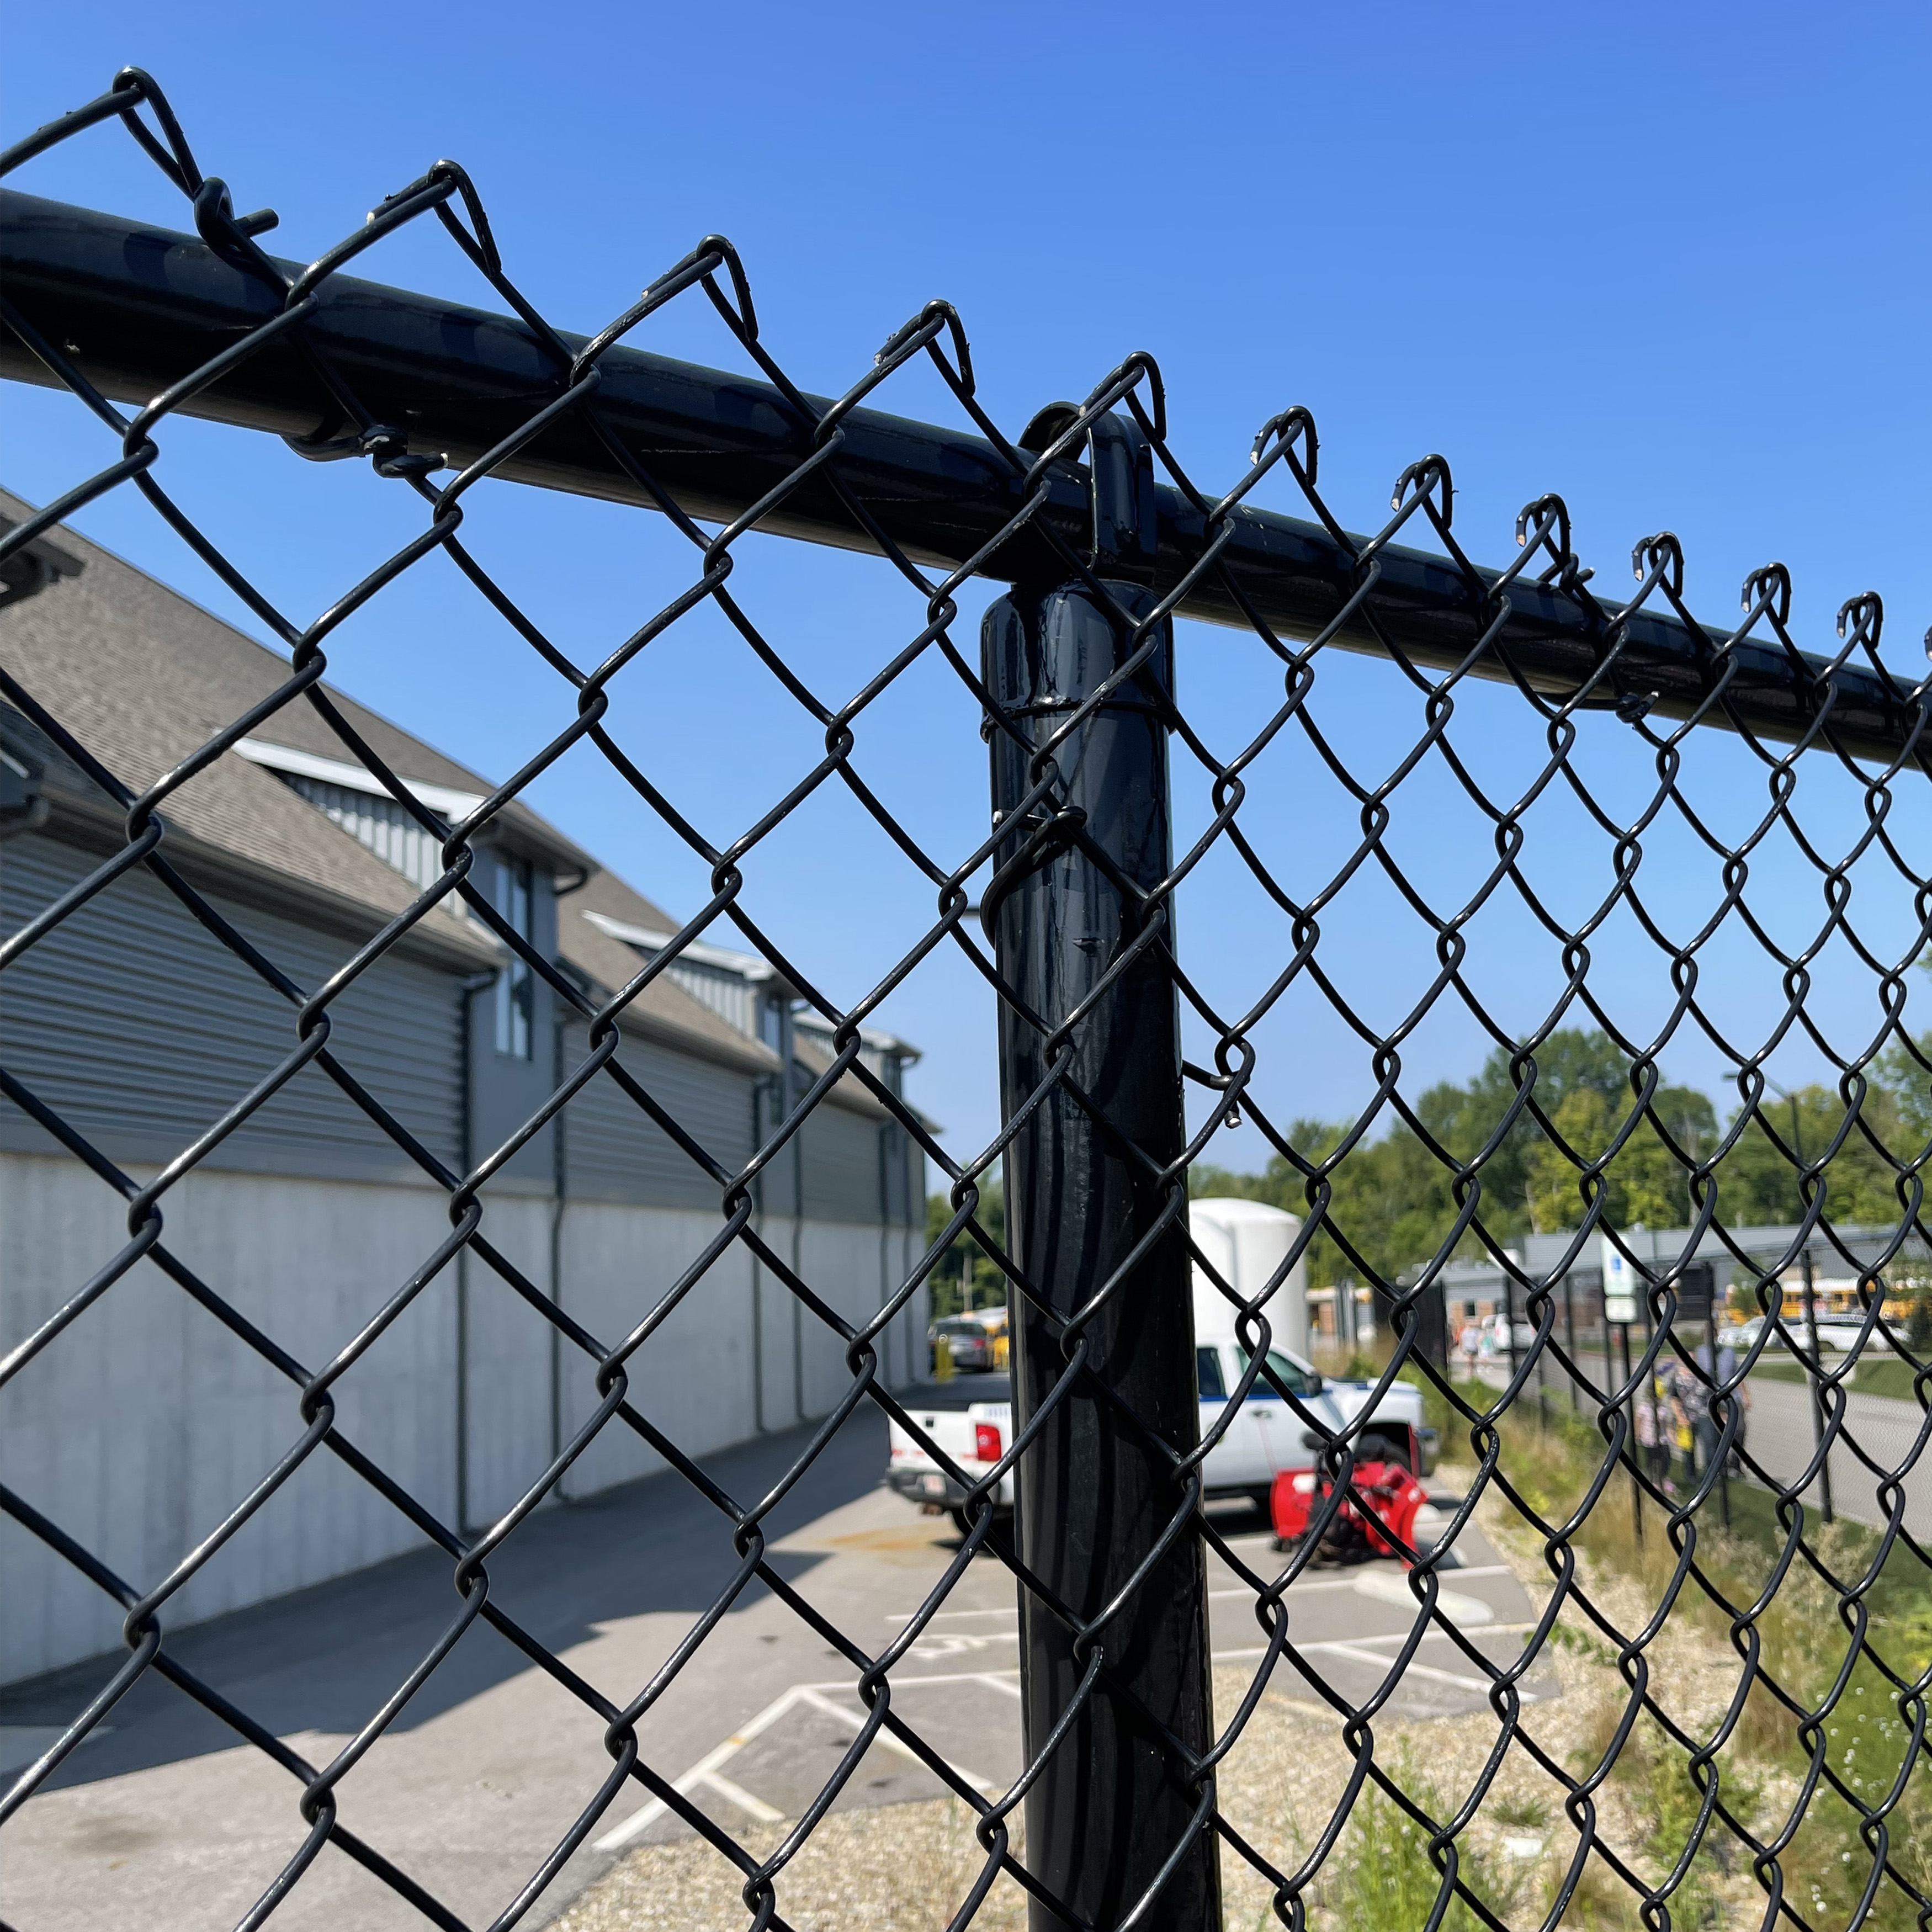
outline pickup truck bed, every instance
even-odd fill
[[[898,1393],[900,1402],[930,1438],[969,1476],[977,1477],[1011,1445],[1011,1381],[1004,1372],[958,1375],[947,1382],[924,1383]],[[967,1491],[895,1421],[891,1426],[887,1483],[911,1498],[956,1513],[964,1502]],[[1013,1479],[1010,1472],[1003,1478],[995,1498],[996,1508],[1010,1509],[1013,1500]]]
[[[1010,1448],[1012,1430],[1010,1377],[991,1373],[958,1376],[945,1382],[923,1383],[898,1394],[908,1413],[969,1478],[977,1478]],[[1209,1496],[1246,1495],[1264,1501],[1278,1471],[1312,1466],[1313,1452],[1301,1441],[1306,1426],[1265,1382],[1258,1380],[1204,1466]],[[1424,1426],[1420,1393],[1398,1382],[1373,1411],[1359,1452],[1367,1460],[1399,1460],[1419,1477],[1431,1473],[1436,1463],[1436,1433]],[[966,1489],[895,1421],[890,1429],[887,1484],[913,1499],[956,1514],[965,1502]],[[1336,1430],[1360,1414],[1373,1384],[1327,1381],[1298,1357],[1271,1350],[1274,1370],[1310,1409]],[[1236,1343],[1224,1340],[1203,1341],[1197,1351],[1197,1374],[1203,1432],[1219,1420],[1245,1364]],[[1013,1477],[1004,1475],[994,1497],[997,1508],[1012,1507]]]

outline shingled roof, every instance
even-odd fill
[[[289,678],[287,659],[100,546],[62,526],[51,536],[79,572],[62,572],[0,613],[0,659],[34,700],[131,791],[144,791]],[[167,850],[188,874],[214,874],[293,910],[357,932],[374,932],[412,903],[418,888],[258,760],[227,752],[164,801]],[[580,916],[585,909],[669,932],[679,926],[524,805],[513,801],[496,821],[501,837],[568,874],[586,874],[582,889],[559,899],[560,954],[597,989],[614,991],[638,970],[639,956]],[[626,1029],[752,1070],[776,1071],[778,1057],[662,975],[625,1010]],[[357,733],[398,777],[427,788],[482,796],[493,783],[325,683],[322,688]],[[121,808],[66,758],[46,754],[46,788],[66,827],[106,850],[120,844]],[[316,758],[346,764],[354,754],[310,704],[299,697],[254,727],[252,740]],[[500,956],[496,942],[452,898],[450,911],[419,921],[405,944],[471,967]],[[10,526],[34,513],[32,506],[0,489],[0,522]],[[29,723],[26,734],[50,753]]]

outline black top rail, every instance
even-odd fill
[[[280,310],[276,292],[189,235],[9,190],[0,192],[0,274],[17,312],[115,400],[143,400],[179,381]],[[559,391],[557,363],[519,320],[335,274],[322,282],[304,332],[371,409],[406,435],[410,450],[467,464],[527,420],[533,402]],[[606,424],[649,455],[652,474],[693,518],[729,523],[793,474],[811,446],[812,428],[776,386],[619,344],[602,352],[598,410]],[[985,552],[976,572],[1006,582],[1054,580],[1061,567],[1034,528],[999,542],[1025,496],[1011,464],[984,439],[859,407],[844,417],[838,479],[887,536],[916,560],[952,569]],[[1792,656],[1753,637],[1737,642],[1724,702],[1708,718],[1787,742],[1804,736],[1829,688],[1831,734],[1846,752],[1890,762],[1904,753],[1932,770],[1932,736],[1921,718],[1926,703],[1866,664]],[[1222,560],[1259,616],[1284,640],[1312,640],[1332,623],[1359,584],[1358,563],[1323,526],[1238,504]],[[1332,641],[1376,654],[1393,645],[1420,666],[1447,670],[1464,661],[1488,619],[1450,559],[1391,544],[1378,551],[1379,578]],[[1537,689],[1564,698],[1598,673],[1620,608],[1524,574],[1508,587],[1511,614],[1474,672],[1499,680],[1514,670]],[[184,405],[184,412],[313,442],[340,428],[334,404],[299,346],[286,334],[270,340]],[[1647,608],[1633,614],[1602,699],[1682,719],[1708,698],[1723,625],[1697,633],[1676,616]],[[519,482],[656,508],[576,412],[566,412],[492,473]],[[867,551],[878,547],[823,473],[796,484],[759,526],[788,536]],[[1177,581],[1198,561],[1210,538],[1207,516],[1178,489],[1158,489],[1156,580]],[[1080,548],[1090,536],[1091,499],[1084,466],[1068,459],[1049,466],[1042,520]],[[1219,572],[1208,572],[1178,607],[1182,616],[1244,628],[1250,623]],[[11,327],[0,322],[0,376],[49,386],[56,380]]]

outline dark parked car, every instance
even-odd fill
[[[965,1316],[944,1318],[933,1324],[929,1333],[937,1367],[937,1344],[942,1337],[948,1342],[952,1370],[958,1372],[975,1372],[992,1370],[994,1366],[994,1338],[984,1324]]]

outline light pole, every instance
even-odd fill
[[[1814,1278],[1808,1233],[1804,1238],[1801,1251],[1803,1311],[1808,1344],[1822,1369],[1822,1355],[1816,1324]],[[1791,1111],[1793,1152],[1798,1166],[1801,1219],[1803,1204],[1802,1175],[1804,1166],[1800,1108],[1797,1096],[1766,1078],[1766,1087],[1788,1102]],[[1818,1375],[1807,1369],[1806,1380],[1810,1391],[1814,1453],[1822,1445],[1825,1431],[1823,1400]],[[1834,1520],[1828,1454],[1820,1456],[1820,1478],[1822,1519],[1828,1525]]]

